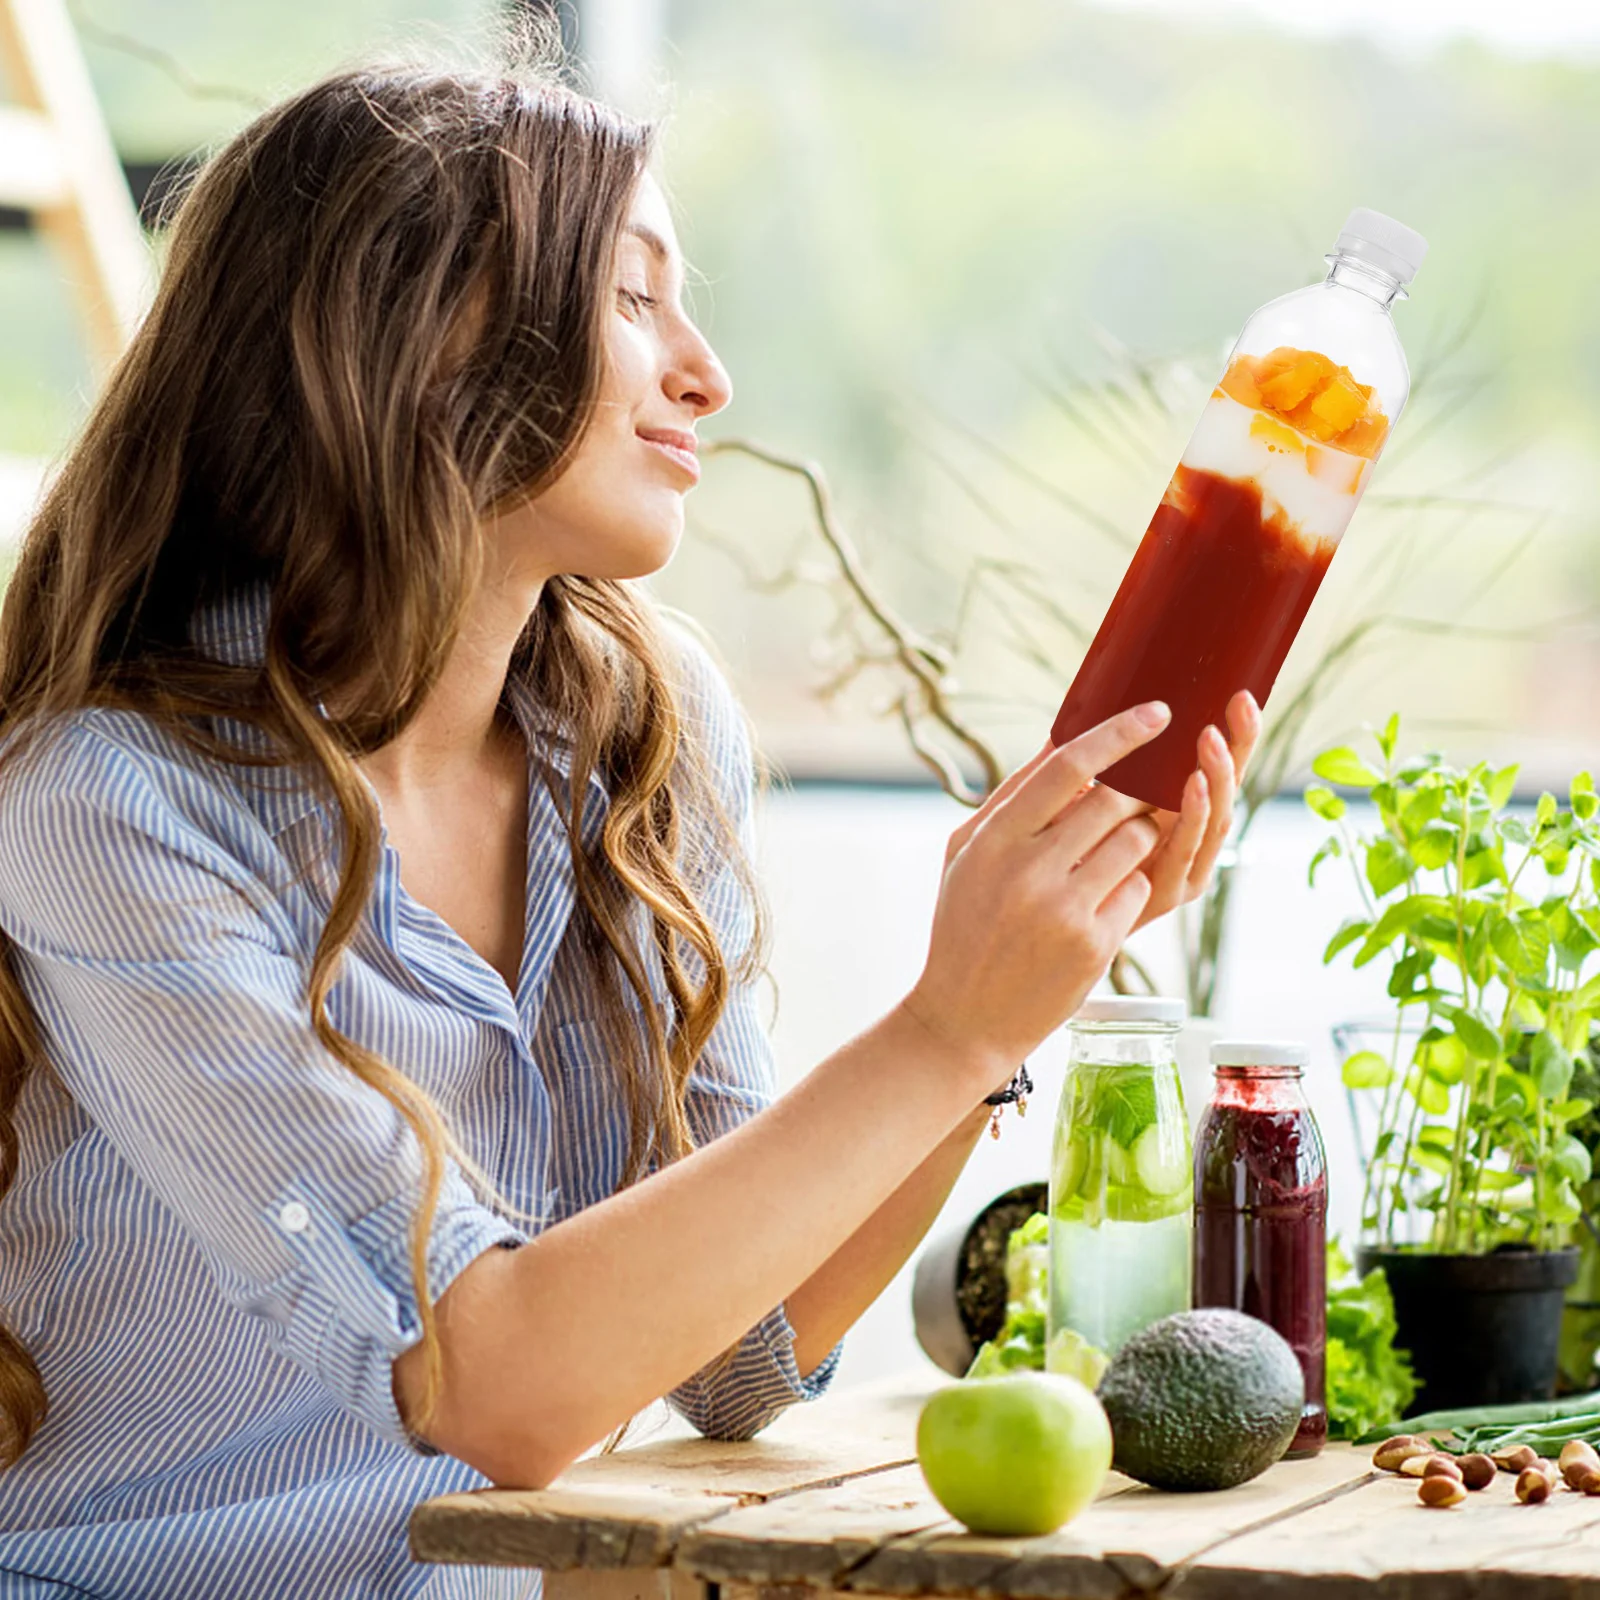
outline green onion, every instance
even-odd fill
[[[1555,1401],[1509,1404],[1435,1411],[1404,1419],[1401,1423],[1370,1430],[1357,1440],[1357,1444],[1374,1444],[1405,1431],[1419,1436],[1450,1433],[1462,1436],[1468,1432],[1522,1429],[1528,1427],[1564,1425],[1575,1422],[1600,1426],[1600,1390]]]

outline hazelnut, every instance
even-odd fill
[[[1399,1469],[1402,1475],[1419,1478],[1442,1475],[1460,1480],[1463,1475],[1453,1458],[1437,1453],[1424,1456],[1414,1456],[1407,1459]]]
[[[1591,1496],[1600,1496],[1600,1467],[1591,1467],[1581,1463],[1568,1471],[1565,1479],[1572,1490]]]
[[[1454,1477],[1439,1474],[1425,1476],[1419,1484],[1418,1497],[1423,1505],[1433,1507],[1450,1507],[1466,1500],[1467,1492],[1461,1481]]]
[[[1562,1447],[1558,1462],[1559,1470],[1570,1486],[1576,1488],[1575,1475],[1580,1472],[1600,1472],[1600,1456],[1588,1442],[1574,1438]]]
[[[1536,1452],[1528,1445],[1519,1445],[1505,1450],[1493,1452],[1491,1458],[1499,1469],[1507,1472],[1520,1473],[1539,1459]]]
[[[1515,1490],[1518,1500],[1525,1504],[1539,1504],[1548,1499],[1552,1489],[1550,1477],[1537,1466],[1528,1466],[1520,1472],[1516,1481]]]
[[[1473,1491],[1483,1489],[1495,1479],[1498,1470],[1490,1457],[1482,1453],[1473,1453],[1458,1458],[1456,1463],[1466,1488]]]
[[[1400,1435],[1379,1443],[1372,1457],[1375,1468],[1387,1471],[1398,1471],[1404,1461],[1415,1456],[1432,1454],[1432,1447],[1419,1437],[1410,1435]]]

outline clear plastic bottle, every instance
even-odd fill
[[[1084,1376],[1085,1345],[1108,1358],[1133,1334],[1164,1315],[1190,1308],[1192,1149],[1175,1051],[1176,1036],[1186,1014],[1182,1001],[1156,998],[1109,997],[1087,1000],[1071,1023],[1071,1052],[1055,1125],[1049,1194],[1049,1275],[1046,1366]]]
[[[1195,1162],[1194,1304],[1198,1307],[1221,1307],[1249,1313],[1272,1326],[1293,1348],[1304,1373],[1306,1396],[1302,1421],[1288,1452],[1291,1457],[1317,1454],[1326,1440],[1325,1371],[1326,1323],[1326,1163],[1320,1133],[1300,1084],[1308,1053],[1303,1045],[1282,1042],[1218,1041],[1210,1050],[1215,1068],[1215,1092],[1199,1126]]]
[[[1244,688],[1263,705],[1409,393],[1409,372],[1390,312],[1427,253],[1422,236],[1378,212],[1357,208],[1338,237],[1325,281],[1272,301],[1249,318],[1051,730],[1057,746],[1129,706],[1160,698],[1174,713],[1164,733],[1102,776],[1117,791],[1166,809],[1176,809],[1196,760],[1196,741],[1208,723],[1224,728],[1227,702]]]

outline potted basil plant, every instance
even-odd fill
[[[1364,910],[1333,933],[1323,959],[1382,965],[1393,1010],[1371,1047],[1347,1053],[1341,1068],[1365,1146],[1360,1271],[1383,1267],[1395,1300],[1399,1345],[1410,1350],[1422,1386],[1414,1408],[1425,1409],[1546,1398],[1554,1391],[1563,1293],[1577,1275],[1574,1232],[1583,1215],[1578,1192],[1591,1176],[1590,1150],[1574,1131],[1595,1108],[1573,1091],[1575,1057],[1586,1049],[1600,1002],[1600,871],[1600,802],[1587,772],[1572,779],[1566,806],[1546,792],[1532,809],[1510,809],[1518,768],[1452,767],[1438,754],[1398,757],[1399,719],[1391,716],[1370,759],[1351,747],[1327,749],[1312,765],[1322,784],[1305,791],[1309,809],[1334,828],[1310,864],[1312,877],[1332,857],[1352,867]],[[1363,793],[1371,807],[1358,815],[1330,785]]]

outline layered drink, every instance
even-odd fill
[[[1263,705],[1358,502],[1390,427],[1380,398],[1345,367],[1316,351],[1282,345],[1261,356],[1236,353],[1209,402],[1051,730],[1059,746],[1114,713],[1148,700],[1165,700],[1173,718],[1164,734],[1101,775],[1113,789],[1165,809],[1178,810],[1187,777],[1196,765],[1196,741],[1209,723],[1225,731],[1227,702],[1245,688]]]

